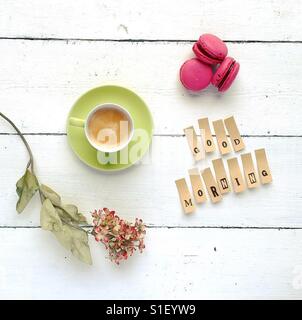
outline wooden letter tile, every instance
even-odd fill
[[[264,184],[271,183],[272,181],[271,171],[270,170],[267,159],[265,149],[257,149],[259,150],[255,150],[256,160],[261,183]]]
[[[182,203],[183,209],[185,213],[192,213],[195,209],[192,198],[190,193],[185,179],[183,178],[175,181],[178,191],[181,203]]]
[[[189,173],[194,197],[197,203],[202,203],[206,201],[207,199],[202,181],[200,175],[199,171],[197,168],[193,168],[189,170]]]
[[[229,180],[226,173],[222,158],[219,158],[212,161],[214,169],[217,182],[218,185],[221,193],[223,194],[227,193],[231,191],[230,184]]]
[[[215,151],[215,146],[214,142],[210,128],[208,118],[203,118],[198,120],[200,130],[202,139],[203,139],[204,149],[205,147],[205,152],[207,153]]]
[[[230,174],[231,179],[233,187],[233,190],[237,193],[244,191],[246,188],[240,168],[238,162],[237,158],[232,158],[227,160]]]
[[[213,122],[213,125],[217,140],[217,143],[221,154],[223,155],[228,153],[231,152],[231,146],[228,140],[224,126],[223,122],[222,120],[218,120]]]
[[[193,126],[189,127],[184,129],[185,136],[186,135],[189,146],[192,153],[196,162],[204,158],[203,155],[203,153],[201,147],[201,143],[197,136]]]
[[[241,157],[245,179],[247,183],[248,188],[254,188],[259,186],[259,181],[256,172],[253,162],[251,153],[245,153],[247,154],[242,154]]]
[[[245,145],[242,138],[240,134],[234,118],[233,116],[230,117],[224,120],[225,125],[230,136],[230,137],[234,151],[237,152],[244,149],[245,147]]]
[[[206,168],[202,173],[202,176],[206,186],[208,193],[210,196],[212,202],[214,203],[218,202],[222,200],[222,196],[220,192],[219,188],[214,178],[210,168]]]

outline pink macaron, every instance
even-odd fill
[[[185,88],[192,91],[199,91],[205,88],[210,84],[213,74],[211,66],[203,63],[199,60],[195,58],[188,60],[181,66],[180,72],[180,80]]]
[[[192,49],[198,59],[205,63],[213,65],[214,64],[218,64],[222,62],[227,55],[228,51],[227,47],[223,41],[216,36],[211,34],[204,34],[202,35],[201,35],[198,41],[194,44]]]
[[[214,86],[218,88],[218,91],[223,92],[227,90],[232,84],[236,77],[239,71],[240,67],[239,63],[235,61],[236,60],[231,57],[226,57],[222,63],[220,65],[216,71],[211,81]]]

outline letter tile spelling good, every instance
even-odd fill
[[[234,118],[233,116],[230,117],[225,119],[224,122],[228,132],[230,136],[230,140],[231,140],[234,151],[237,152],[244,149],[245,147],[245,145],[242,138],[240,134]]]
[[[221,120],[216,120],[218,121],[213,121],[213,125],[216,136],[217,142],[220,152],[222,155],[227,154],[231,152],[231,146],[229,141],[228,140],[224,126],[223,121]]]
[[[207,199],[205,192],[205,191],[202,180],[201,179],[199,171],[197,168],[193,168],[189,170],[189,173],[194,197],[197,203],[202,203],[206,201]]]
[[[189,146],[192,153],[196,162],[204,158],[204,153],[202,152],[202,148],[201,143],[197,136],[193,126],[189,127],[184,129],[185,136],[186,135]]]
[[[208,118],[201,118],[203,119],[199,119],[198,122],[201,134],[202,139],[204,146],[206,154],[207,153],[215,151],[215,146],[213,137],[211,132]]]
[[[253,162],[251,153],[245,153],[247,154],[242,154],[241,157],[245,178],[248,188],[254,188],[259,186],[259,181],[256,172]]]
[[[223,194],[227,193],[231,191],[229,179],[228,179],[224,165],[222,158],[219,158],[212,161],[212,162],[215,173],[217,183],[219,187],[221,193]]]
[[[237,158],[232,158],[227,160],[230,175],[233,187],[233,190],[236,192],[234,193],[239,193],[245,190],[246,188],[246,186],[241,172]]]
[[[255,150],[256,160],[261,183],[264,184],[271,183],[272,181],[272,177],[271,172],[269,167],[268,162],[266,155],[265,149],[264,148],[262,149]]]
[[[211,201],[214,203],[216,203],[222,200],[222,196],[221,194],[218,186],[215,179],[214,178],[210,168],[207,168],[203,170],[202,175],[204,181],[209,195],[210,195]]]
[[[193,201],[190,193],[185,179],[183,178],[175,181],[178,191],[181,203],[183,207],[184,212],[187,213],[191,213],[195,210],[195,206],[193,203]]]

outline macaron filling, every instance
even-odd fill
[[[221,89],[227,79],[228,78],[236,63],[235,59],[231,64],[227,71],[221,80],[218,85],[218,89]]]
[[[196,44],[196,45],[198,49],[201,53],[207,57],[215,60],[220,61],[219,57],[218,59],[217,56],[211,53],[206,51],[198,41]]]

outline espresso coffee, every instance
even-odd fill
[[[91,141],[95,144],[100,146],[105,149],[109,150],[117,148],[127,142],[131,132],[131,125],[127,114],[116,108],[107,107],[109,108],[102,108],[95,111],[89,120],[87,124],[88,128],[88,134]]]

